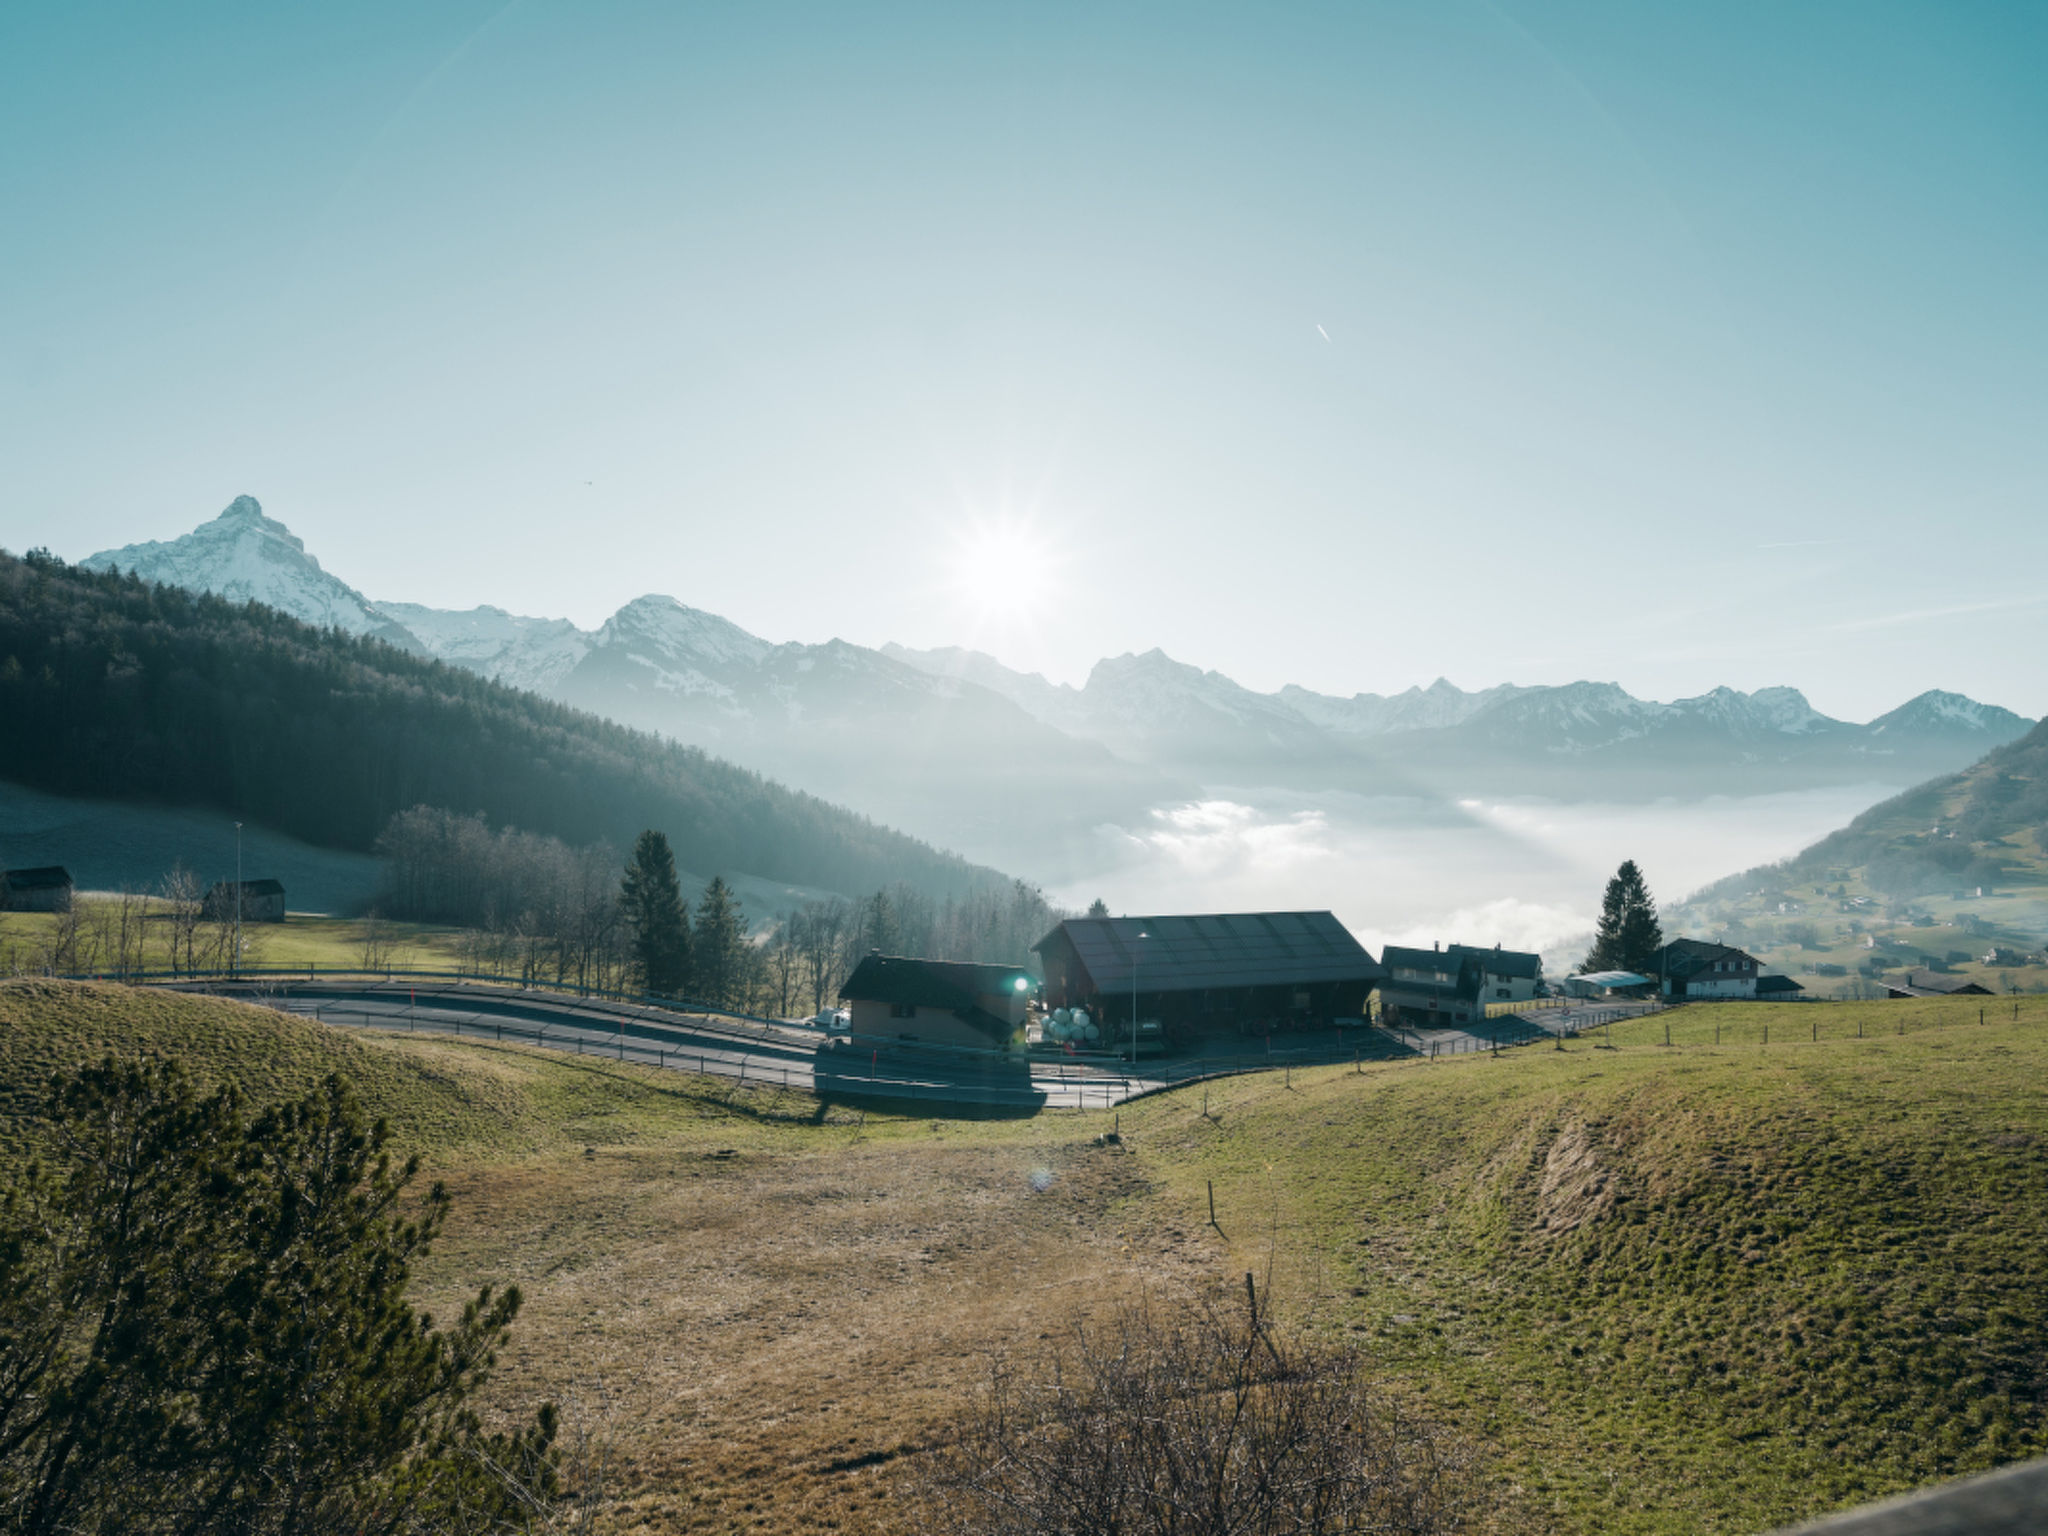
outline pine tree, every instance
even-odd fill
[[[1581,972],[1623,970],[1650,975],[1663,939],[1654,901],[1638,866],[1630,859],[1622,863],[1606,887],[1595,942],[1581,966]]]
[[[384,1121],[371,1121],[343,1079],[251,1118],[231,1086],[202,1097],[177,1063],[106,1062],[51,1081],[39,1159],[11,1169],[0,1222],[0,1528],[19,1533],[114,1532],[280,1536],[314,1531],[487,1533],[535,1528],[557,1495],[554,1410],[544,1405],[527,1425],[487,1431],[468,1403],[487,1382],[520,1302],[518,1289],[483,1289],[440,1327],[412,1306],[407,1287],[440,1231],[450,1199],[438,1182],[419,1200],[407,1194],[418,1160],[394,1161]]]
[[[1105,902],[1101,898],[1097,898],[1091,902],[1087,910],[1086,916],[1091,919],[1101,919],[1109,917],[1110,913]]]
[[[695,993],[705,1001],[725,1007],[737,1006],[748,971],[747,923],[738,901],[721,877],[714,877],[699,899],[693,947]]]
[[[631,935],[634,977],[646,992],[665,996],[681,996],[690,984],[692,945],[687,911],[682,900],[672,851],[664,832],[647,830],[640,833],[621,885],[621,904]]]

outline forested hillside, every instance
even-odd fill
[[[275,611],[73,567],[43,554],[0,556],[0,777],[66,795],[215,807],[322,846],[368,851],[394,812],[426,803],[583,845],[603,839],[625,848],[643,827],[664,829],[686,868],[735,872],[855,893],[901,883],[935,898],[993,887],[1003,877],[841,809],[710,757],[369,640],[311,627]]]

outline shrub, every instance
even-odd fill
[[[306,1098],[247,1119],[232,1088],[201,1098],[175,1063],[121,1065],[112,1061],[51,1083],[46,1112],[48,1168],[33,1165],[0,1203],[0,1527],[16,1533],[236,1533],[498,1531],[543,1513],[555,1493],[554,1410],[544,1406],[525,1429],[487,1434],[465,1402],[490,1373],[520,1299],[517,1289],[481,1291],[453,1326],[438,1328],[404,1299],[410,1269],[438,1234],[449,1200],[438,1184],[416,1203],[403,1199],[417,1164],[391,1165],[383,1122],[370,1124],[339,1077]]]

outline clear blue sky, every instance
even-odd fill
[[[667,591],[773,638],[965,643],[1074,681],[1098,655],[1154,645],[1262,688],[1292,681],[1331,691],[1601,677],[1654,696],[1785,682],[1858,719],[1931,685],[2048,712],[2048,6],[2033,3],[1379,4],[679,5],[602,0],[292,6],[22,4],[0,10],[0,540],[70,555],[183,531],[248,491],[371,596],[599,618],[641,591]]]

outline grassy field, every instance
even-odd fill
[[[1123,1147],[1097,1145],[1107,1113],[968,1122],[875,1113],[585,1058],[327,1031],[239,1005],[90,986],[0,984],[0,1099],[12,1147],[34,1083],[55,1065],[112,1050],[176,1050],[204,1075],[243,1075],[253,1091],[284,1092],[341,1066],[455,1191],[456,1213],[423,1287],[438,1308],[484,1278],[518,1280],[530,1297],[496,1390],[505,1405],[554,1395],[574,1433],[600,1433],[614,1449],[608,1503],[622,1530],[859,1532],[905,1529],[900,1476],[945,1429],[991,1348],[1024,1346],[1133,1290],[1189,1294],[1257,1272],[1300,1325],[1367,1349],[1384,1379],[1481,1447],[1528,1528],[1564,1532],[1747,1532],[2048,1446],[2048,998],[1982,1024],[1960,1003],[1688,1008],[1553,1049],[1229,1081],[1123,1108]]]
[[[245,923],[246,963],[252,966],[317,967],[323,970],[355,969],[362,963],[365,920],[294,914],[281,923]],[[425,924],[386,922],[380,926],[389,936],[389,969],[453,969],[458,965],[457,929]],[[26,963],[58,921],[52,914],[0,911],[0,975],[6,974],[6,959],[11,953]],[[168,964],[160,958],[169,943],[167,928],[162,936],[149,939],[150,964]],[[162,925],[161,917],[151,916],[152,928]],[[96,898],[86,897],[81,899],[89,906]]]

